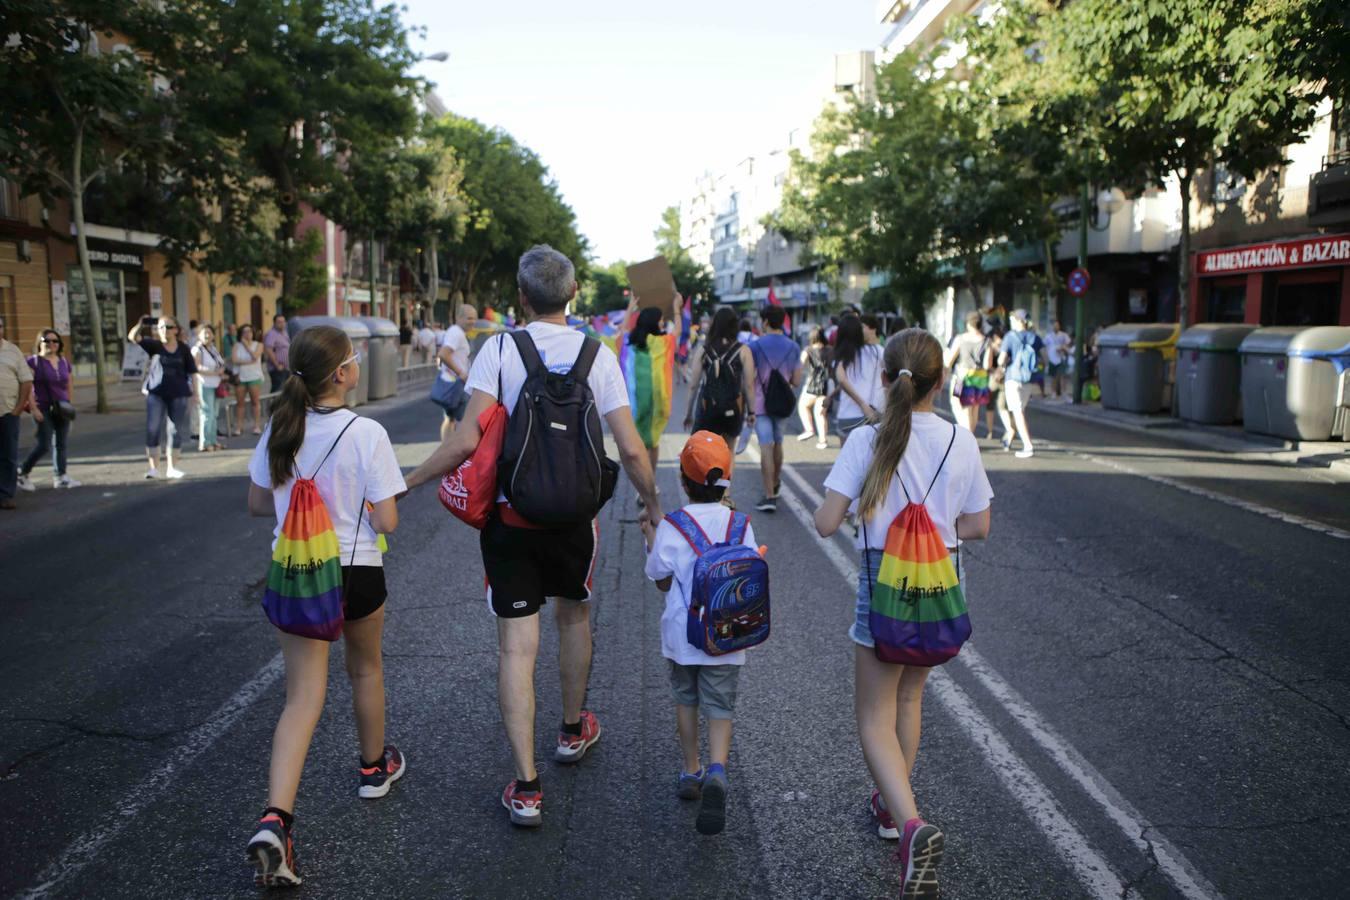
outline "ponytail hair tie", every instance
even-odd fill
[[[302,378],[304,377],[303,373],[299,370],[291,370],[291,374]]]
[[[913,377],[913,374],[911,370],[906,368],[907,369],[901,369],[897,371],[892,375],[890,375],[890,380],[895,381],[901,376],[908,376]]]

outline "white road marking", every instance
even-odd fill
[[[1221,896],[1196,868],[1150,823],[1068,741],[1063,738],[968,644],[954,662],[969,670],[1050,757],[1097,804],[1134,845],[1157,861],[1158,867],[1183,896],[1197,900],[1212,900]],[[1048,791],[955,682],[939,669],[931,681],[938,699],[949,708],[1003,782],[1094,896],[1120,897],[1124,882],[1068,819]],[[856,585],[858,568],[856,558],[843,550],[837,540],[821,538],[814,530],[814,514],[797,494],[818,507],[824,497],[790,465],[783,466],[787,483],[782,497],[850,586]],[[758,450],[752,446],[745,453],[758,464]]]
[[[279,680],[284,671],[283,657],[279,652],[187,738],[159,767],[120,800],[108,814],[105,822],[80,836],[61,852],[37,877],[37,884],[19,896],[25,900],[47,896],[98,858],[106,844],[118,836],[151,803],[163,798],[170,782],[196,758],[215,744],[253,704]]]
[[[1045,442],[1047,447],[1052,446],[1059,451],[1084,460],[1184,492],[1269,518],[1342,540],[1350,540],[1350,532],[1316,521],[1285,512],[1250,501],[1220,493],[1163,476],[1145,473],[1117,461],[1070,449],[1061,444]]]

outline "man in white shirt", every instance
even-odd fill
[[[577,762],[601,735],[598,719],[583,706],[591,661],[590,589],[598,541],[597,522],[546,528],[530,526],[499,494],[497,507],[484,528],[481,540],[490,609],[496,615],[499,646],[498,687],[500,708],[517,769],[501,798],[515,825],[540,826],[543,797],[534,756],[534,668],[540,640],[539,610],[550,597],[555,602],[564,718],[553,757],[560,762]],[[518,269],[519,305],[530,321],[526,329],[544,366],[553,372],[570,372],[587,338],[566,323],[566,309],[578,291],[572,262],[552,248],[540,244],[522,255]],[[471,456],[480,440],[479,416],[500,400],[510,413],[514,409],[528,372],[510,335],[500,335],[482,345],[469,373],[470,402],[463,421],[406,481],[411,488],[446,475]],[[648,454],[632,418],[626,387],[615,354],[601,344],[586,379],[596,407],[617,444],[623,466],[646,506],[639,514],[653,527],[663,519]]]
[[[477,311],[472,305],[462,304],[457,311],[456,321],[442,336],[436,353],[440,365],[439,379],[448,384],[467,383],[469,368],[470,346],[466,332],[477,320]],[[440,431],[442,441],[455,430],[456,424],[462,420],[468,405],[469,398],[467,389],[459,394],[459,402],[450,408],[446,408]]]
[[[18,444],[21,414],[28,407],[33,388],[33,370],[29,367],[21,350],[14,344],[5,340],[5,320],[0,316],[0,509],[15,509],[18,469]]]
[[[1045,340],[1045,347],[1052,390],[1057,400],[1062,398],[1068,360],[1072,354],[1072,339],[1062,328],[1060,321],[1056,319],[1052,323],[1050,331]]]

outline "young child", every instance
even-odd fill
[[[662,652],[669,662],[683,762],[676,789],[681,799],[702,799],[695,827],[702,835],[718,834],[724,829],[728,779],[726,770],[732,735],[732,724],[740,667],[745,663],[745,650],[712,657],[690,644],[686,634],[693,573],[697,555],[688,540],[668,521],[662,520],[654,530],[644,519],[644,527],[650,547],[645,572],[667,596],[661,623]],[[690,437],[680,455],[681,481],[691,503],[683,508],[716,544],[727,534],[732,511],[721,503],[728,486],[733,457],[724,439],[708,431],[697,431]],[[707,721],[710,763],[705,770],[701,763],[698,716],[700,707]],[[756,547],[753,531],[747,524],[743,542],[747,547]]]
[[[289,347],[290,372],[274,405],[271,420],[250,461],[249,511],[253,516],[276,516],[278,540],[289,508],[292,485],[297,477],[312,479],[331,520],[340,554],[346,667],[351,683],[360,754],[358,795],[363,798],[383,797],[406,770],[406,760],[395,746],[385,744],[385,703],[381,651],[386,587],[377,535],[391,533],[397,526],[396,496],[407,490],[389,438],[383,427],[344,408],[345,395],[358,384],[360,357],[343,331],[327,325],[303,329]],[[330,642],[278,630],[286,671],[286,703],[273,737],[268,804],[246,853],[257,869],[256,881],[265,886],[300,884],[292,836],[294,804],[307,751],[324,704]]]
[[[864,757],[878,789],[872,793],[871,806],[881,837],[900,840],[899,857],[903,868],[901,897],[937,898],[937,868],[943,852],[943,833],[920,818],[910,783],[920,738],[922,693],[930,668],[886,663],[877,658],[869,621],[872,586],[877,582],[888,530],[910,498],[923,503],[946,547],[955,559],[957,577],[969,597],[958,548],[961,541],[988,537],[992,494],[973,432],[941,420],[932,409],[943,387],[943,351],[937,339],[923,329],[911,328],[892,336],[886,344],[882,361],[886,398],[880,423],[857,428],[850,434],[825,483],[826,497],[815,515],[816,530],[825,537],[835,534],[855,500],[861,524],[856,540],[861,556],[855,620],[849,633],[855,645],[855,711]]]

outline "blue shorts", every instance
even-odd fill
[[[772,444],[783,443],[784,427],[790,417],[777,418],[764,415],[757,415],[755,421],[755,432],[761,446]]]
[[[855,620],[849,631],[850,638],[859,645],[870,648],[875,646],[870,629],[869,617],[871,598],[871,585],[875,584],[883,555],[883,550],[870,549],[860,552],[860,565],[855,603]],[[950,553],[955,557],[958,580],[968,597],[968,588],[962,555],[959,551],[948,548]],[[870,581],[864,568],[870,571]]]

